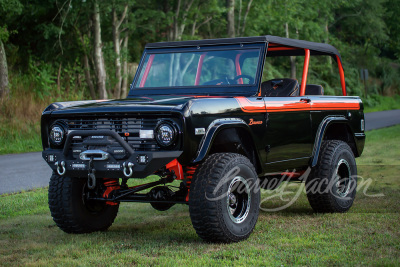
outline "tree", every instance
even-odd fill
[[[113,43],[115,55],[115,73],[116,83],[114,87],[114,98],[120,98],[121,94],[122,79],[121,68],[122,68],[121,63],[121,37],[120,39],[121,34],[125,29],[119,29],[124,21],[128,11],[128,4],[125,4],[123,11],[120,17],[118,19],[117,10],[117,6],[114,1],[112,9],[112,27]],[[127,42],[129,38],[124,38],[125,42]]]
[[[385,18],[385,22],[387,26],[390,38],[389,38],[385,55],[392,58],[394,57],[400,59],[400,18],[399,14],[400,10],[400,0],[394,0],[392,1],[387,1],[385,4],[386,11]]]
[[[123,76],[121,88],[121,97],[125,97],[127,96],[128,80],[128,46],[129,36],[129,32],[127,32],[123,40]]]
[[[0,98],[1,98],[9,93],[8,80],[8,69],[6,56],[4,46],[2,40],[0,40]]]
[[[92,99],[96,99],[96,95],[94,87],[92,80],[90,64],[89,62],[90,48],[89,42],[90,38],[90,30],[88,34],[83,34],[79,28],[75,26],[75,31],[76,31],[81,42],[82,50],[82,59],[84,66],[85,79],[87,84],[88,85],[90,94]]]
[[[226,0],[227,16],[227,36],[233,38],[231,37],[235,37],[235,0]]]
[[[95,66],[97,81],[97,88],[101,99],[108,99],[108,94],[106,88],[106,74],[104,58],[102,48],[101,28],[101,24],[99,4],[97,0],[94,0],[93,5],[93,22],[94,44],[94,56]]]
[[[251,8],[253,1],[254,0],[249,0],[247,6],[246,10],[242,19],[242,0],[240,0],[239,3],[239,11],[238,15],[237,32],[236,34],[239,36],[243,36],[245,34],[245,30],[247,18]]]
[[[10,34],[6,24],[8,19],[13,16],[21,13],[22,9],[21,3],[17,0],[9,0],[5,1],[0,1],[0,17],[3,19],[0,22],[0,99],[9,94],[8,66],[6,54],[4,46],[4,42],[7,42]]]

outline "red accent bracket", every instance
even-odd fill
[[[174,171],[175,174],[177,178],[175,179],[179,180],[183,180],[184,179],[184,175],[182,165],[177,161],[179,160],[175,159],[166,165],[166,168],[170,171]]]

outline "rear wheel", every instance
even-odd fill
[[[247,239],[253,230],[258,219],[260,200],[260,192],[259,188],[258,177],[253,165],[247,158],[241,155],[233,153],[216,153],[208,157],[203,164],[200,165],[195,174],[190,188],[189,203],[189,209],[192,223],[198,235],[206,241],[217,242],[236,242]]]
[[[119,204],[114,205],[110,205],[105,202],[99,201],[87,200],[86,196],[89,190],[87,187],[87,179],[75,178],[53,174],[50,180],[48,198],[50,211],[53,219],[59,228],[68,233],[87,233],[97,231],[103,231],[108,229],[112,224],[118,213]]]
[[[315,212],[345,212],[349,210],[352,205],[356,195],[357,179],[357,173],[356,162],[352,151],[348,144],[339,140],[329,140],[322,143],[321,150],[317,165],[308,178],[306,182],[306,190],[308,199],[311,206]]]

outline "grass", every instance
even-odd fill
[[[400,95],[388,96],[375,95],[371,95],[366,98],[362,98],[364,105],[364,112],[366,113],[380,111],[389,110],[400,109]]]
[[[13,95],[8,99],[0,99],[0,109],[2,116],[0,116],[0,154],[17,153],[36,151],[41,151],[40,128],[40,119],[41,113],[46,106],[46,105],[43,101],[39,101],[35,99],[32,93],[28,93],[23,97],[14,97]]]
[[[11,121],[7,121],[0,119],[0,155],[4,154],[19,153],[33,152],[42,150],[40,135],[40,127],[39,123],[26,122],[18,120]]]
[[[207,244],[200,240],[192,227],[187,206],[177,205],[165,212],[156,211],[148,204],[122,203],[118,217],[112,227],[106,232],[78,235],[66,234],[57,228],[50,215],[47,205],[47,190],[42,189],[16,194],[0,196],[0,256],[2,265],[163,265],[171,266],[182,265],[253,265],[257,266],[276,265],[398,265],[400,256],[400,232],[399,228],[400,198],[400,182],[398,178],[400,157],[400,126],[387,128],[368,132],[366,146],[363,156],[357,160],[359,175],[365,179],[371,178],[372,182],[366,194],[385,194],[379,197],[368,197],[359,190],[353,208],[346,214],[314,214],[311,209],[304,194],[289,208],[276,212],[260,212],[259,220],[253,233],[248,240],[233,244]],[[262,208],[278,207],[288,203],[276,197],[271,201],[263,203]],[[288,189],[295,191],[302,187],[297,184],[288,184]],[[271,191],[263,191],[263,198],[271,195]]]
[[[83,96],[78,93],[71,91],[62,95],[53,84],[53,88],[48,87],[48,91],[38,92],[36,88],[42,88],[28,75],[15,75],[11,77],[11,92],[9,97],[5,99],[0,99],[0,155],[5,154],[16,153],[33,152],[42,150],[40,131],[40,120],[43,110],[50,104],[54,102],[83,99]]]

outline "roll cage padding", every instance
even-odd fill
[[[322,86],[321,85],[307,84],[305,90],[305,95],[324,95],[324,90]]]

